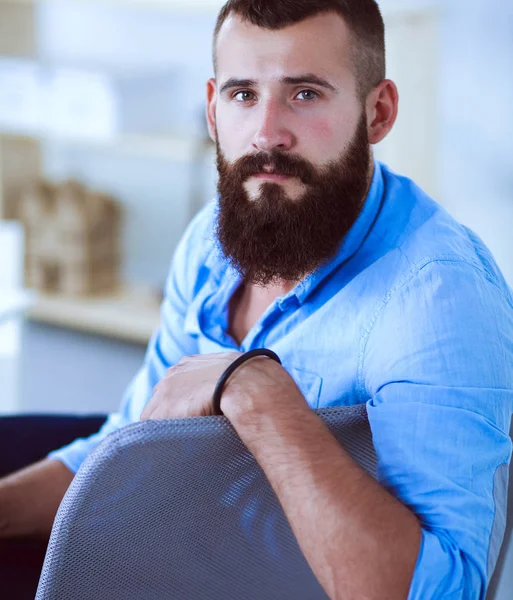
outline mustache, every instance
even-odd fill
[[[230,170],[231,176],[237,178],[241,183],[245,181],[254,174],[264,172],[264,167],[272,168],[274,172],[298,178],[306,185],[311,185],[315,183],[317,179],[315,167],[301,157],[279,151],[274,151],[270,153],[260,152],[242,157],[238,159],[231,165]]]

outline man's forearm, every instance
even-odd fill
[[[223,407],[225,413],[266,474],[283,508],[305,557],[322,586],[332,599],[403,600],[407,598],[420,546],[421,528],[415,515],[364,471],[338,443],[321,420],[306,405],[281,403],[279,398],[263,402],[258,411],[244,409],[244,402],[236,404],[226,403]]]
[[[51,460],[44,460],[0,480],[0,538],[29,537],[49,538],[55,516],[61,501],[73,478],[73,474],[61,461]]]

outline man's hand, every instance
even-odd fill
[[[236,352],[185,357],[175,366],[169,369],[166,375],[154,388],[154,394],[141,415],[141,420],[151,420],[207,416],[214,414],[212,402],[215,386],[223,373],[241,354]],[[306,406],[306,402],[293,380],[282,366],[266,357],[255,357],[240,366],[229,378],[224,389],[221,406],[227,417],[231,418],[231,413],[265,410],[266,403],[278,398],[284,402],[291,401]]]
[[[183,358],[179,363],[168,370],[166,376],[155,386],[153,396],[141,414],[141,420],[150,420],[182,418],[214,415],[212,401],[216,383],[229,365],[239,357],[240,353],[234,352],[211,355],[199,355]]]

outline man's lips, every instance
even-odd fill
[[[275,173],[261,172],[253,174],[253,177],[260,179],[277,182],[285,181],[291,178],[291,176],[285,174]]]

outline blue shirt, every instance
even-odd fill
[[[286,295],[273,302],[239,346],[227,333],[229,299],[242,281],[216,246],[214,232],[217,203],[212,201],[190,224],[176,251],[167,283],[160,328],[151,339],[143,365],[129,387],[119,412],[111,415],[99,433],[49,455],[76,472],[86,456],[107,434],[138,419],[156,384],[168,369],[186,355],[268,347],[277,352],[312,408],[366,403],[378,460],[378,481],[416,513],[422,525],[421,548],[411,588],[411,600],[484,598],[504,533],[507,480],[512,443],[508,435],[513,407],[513,296],[487,248],[475,234],[459,224],[412,182],[376,162],[373,181],[361,214],[341,245],[336,257]]]

